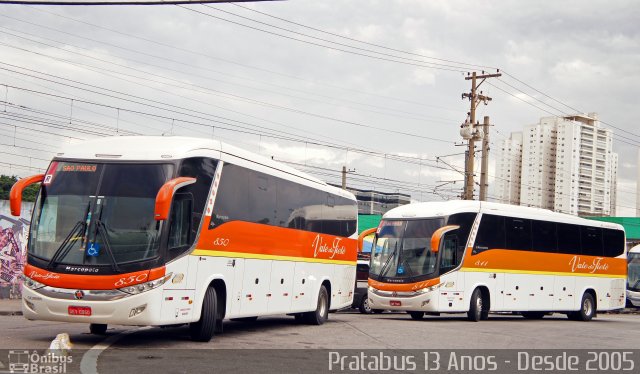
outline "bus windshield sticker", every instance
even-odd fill
[[[94,257],[99,257],[100,247],[99,243],[94,243],[96,242],[92,243],[91,243],[86,252],[87,256]]]
[[[56,172],[57,171],[58,163],[59,162],[55,161],[53,162],[52,162],[47,171],[43,182],[44,185],[48,185],[51,183]]]

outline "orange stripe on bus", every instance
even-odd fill
[[[212,230],[207,229],[210,220],[206,219],[197,246],[198,250],[221,251],[225,252],[262,255],[304,258],[313,259],[356,262],[357,257],[357,240],[348,238],[316,233],[308,231],[240,221],[233,221],[222,224]]]
[[[472,256],[470,248],[463,264],[463,268],[470,270],[477,269],[488,269],[541,272],[562,273],[571,273],[581,275],[613,275],[618,276],[627,274],[627,261],[622,258],[616,258],[553,253],[497,249],[487,250]]]
[[[92,290],[106,290],[120,288],[146,282],[160,278],[165,275],[166,271],[164,266],[154,269],[114,275],[100,275],[92,274],[88,275],[82,274],[71,274],[57,273],[38,268],[32,265],[27,264],[24,269],[24,275],[36,281],[48,286],[60,288]]]
[[[432,279],[414,283],[385,283],[373,280],[374,279],[368,279],[368,285],[376,289],[384,291],[394,291],[405,292],[416,291],[424,288],[429,287],[440,284],[440,278],[438,277],[433,279]]]

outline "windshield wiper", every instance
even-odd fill
[[[86,224],[83,220],[77,222],[67,236],[63,241],[52,257],[47,265],[47,269],[52,269],[57,263],[58,258],[62,259],[66,256],[72,247],[72,245],[68,245],[80,227],[83,230],[79,232],[81,233],[83,232]]]
[[[120,270],[111,247],[109,240],[107,236],[107,231],[106,227],[102,221],[96,219],[96,226],[98,234],[101,236],[104,245],[110,258],[113,270],[116,272],[120,272]]]
[[[385,276],[390,264],[391,260],[395,257],[397,250],[398,243],[396,241],[393,251],[387,259],[382,268],[379,276],[381,277]]]

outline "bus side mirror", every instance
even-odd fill
[[[39,174],[18,180],[11,188],[10,193],[10,208],[12,216],[20,216],[21,212],[22,194],[25,188],[32,184],[37,183],[41,183],[44,179],[45,174]]]
[[[363,246],[363,242],[365,237],[371,235],[371,234],[376,232],[377,228],[373,228],[363,231],[358,237],[358,251],[359,253],[362,252]]]
[[[162,221],[168,218],[173,197],[177,190],[185,186],[192,184],[196,182],[196,178],[186,177],[181,177],[168,180],[159,190],[156,197],[154,213],[154,219],[157,221]]]
[[[439,228],[432,234],[431,241],[431,251],[436,254],[439,250],[442,236],[448,232],[451,231],[455,230],[459,228],[459,226],[455,225],[450,225]]]

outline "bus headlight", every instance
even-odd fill
[[[45,287],[45,285],[26,276],[23,276],[23,285],[30,289],[35,290],[40,288]]]
[[[442,283],[438,284],[430,287],[428,287],[415,291],[417,295],[418,294],[422,294],[434,291],[441,287]]]
[[[162,277],[155,280],[135,285],[119,288],[119,290],[133,295],[142,293],[153,289],[158,287],[162,285],[174,275],[170,273]]]

